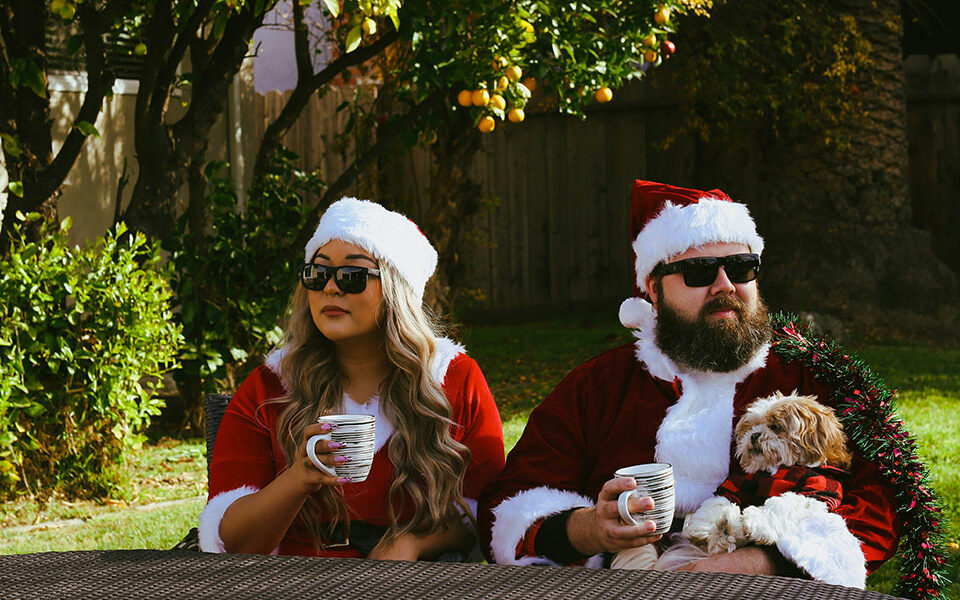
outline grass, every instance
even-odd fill
[[[138,467],[129,501],[116,505],[54,501],[41,506],[25,501],[0,505],[0,553],[126,548],[170,548],[194,525],[202,505],[206,479],[203,440],[176,441],[165,439],[147,446],[129,461]],[[588,357],[632,340],[631,334],[615,322],[576,318],[518,325],[468,328],[461,339],[483,369],[501,411],[507,450],[511,449],[519,437],[530,411],[571,369]],[[880,346],[850,346],[898,391],[899,412],[918,441],[919,451],[930,471],[932,483],[943,500],[947,542],[960,543],[960,371],[960,348],[934,348],[893,342]],[[868,588],[891,594],[899,577],[893,560],[868,579]],[[27,532],[11,530],[8,526],[50,521],[60,519],[81,519],[83,523]],[[138,506],[188,497],[196,500],[152,510],[132,510]],[[960,555],[955,548],[950,555],[950,578],[960,581]],[[948,597],[960,600],[960,582],[948,589]]]

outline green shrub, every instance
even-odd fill
[[[17,226],[13,232],[14,241],[9,257],[0,259],[0,484],[0,497],[26,492],[43,497],[58,491],[73,497],[108,496],[123,493],[125,451],[142,442],[140,433],[161,410],[162,401],[153,396],[163,371],[172,367],[181,340],[178,327],[171,322],[167,275],[158,267],[159,248],[148,244],[142,235],[126,235],[125,225],[83,247],[67,245],[69,218],[59,224],[43,224],[41,243],[28,243]],[[36,221],[40,215],[30,214],[20,220]]]
[[[305,218],[323,185],[316,174],[302,171],[296,165],[297,155],[281,147],[264,178],[254,188],[244,209],[240,211],[231,180],[224,173],[228,163],[212,162],[205,167],[209,184],[206,207],[209,226],[198,234],[189,230],[188,216],[184,215],[173,232],[163,242],[174,267],[173,287],[180,310],[177,315],[182,325],[185,342],[175,376],[188,410],[198,407],[200,394],[232,389],[246,375],[250,365],[279,341],[282,332],[278,325],[284,314],[302,262],[302,252],[292,246]]]

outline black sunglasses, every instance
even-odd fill
[[[711,285],[717,278],[719,269],[722,265],[729,280],[734,283],[745,283],[755,280],[760,270],[760,255],[749,253],[744,253],[720,257],[698,257],[681,260],[670,263],[661,263],[651,272],[655,276],[659,276],[677,273],[682,273],[685,285],[689,287],[703,287]]]
[[[358,266],[341,266],[337,267],[309,263],[304,265],[301,274],[301,282],[306,289],[313,291],[322,291],[332,276],[336,285],[343,293],[356,294],[365,291],[368,276],[380,277],[380,270]]]

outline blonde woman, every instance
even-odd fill
[[[475,544],[472,526],[480,490],[502,470],[504,455],[500,417],[482,372],[461,346],[439,335],[423,308],[422,293],[437,264],[437,253],[412,221],[373,202],[344,198],[328,207],[305,251],[305,264],[293,297],[283,343],[246,379],[232,399],[220,425],[210,467],[209,501],[200,518],[200,548],[212,552],[270,553],[406,560],[431,559],[442,553],[467,551]],[[307,458],[307,439],[333,429],[322,417],[334,414],[368,414],[376,418],[376,451],[370,473],[362,483],[324,473]],[[313,448],[322,463],[332,467],[350,459],[333,455],[337,442],[322,440]]]

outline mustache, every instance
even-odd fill
[[[721,296],[708,301],[703,307],[700,312],[700,316],[703,317],[712,312],[719,310],[733,310],[741,317],[744,315],[747,309],[746,303],[742,301],[732,294],[731,295]]]

